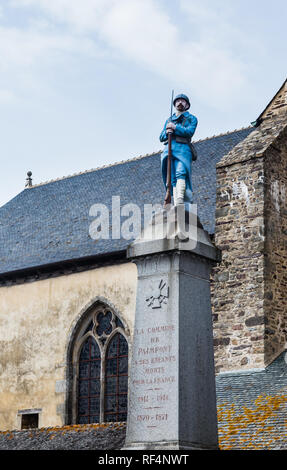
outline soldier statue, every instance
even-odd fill
[[[168,134],[171,134],[171,168],[171,186],[170,191],[173,196],[175,206],[186,203],[192,204],[192,160],[196,160],[196,151],[191,143],[191,139],[196,129],[198,121],[196,117],[188,112],[190,105],[189,99],[184,93],[176,96],[173,101],[173,105],[176,111],[165,123],[164,127],[160,135],[160,141],[165,143],[166,147],[163,152],[161,158],[161,164],[163,180],[167,188],[167,180],[168,142]]]

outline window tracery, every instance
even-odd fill
[[[104,305],[99,305],[91,313],[82,326],[77,338],[75,351],[76,359],[76,374],[74,388],[76,392],[76,423],[83,424],[105,422],[126,421],[127,413],[128,371],[128,350],[127,333],[122,322],[112,309]]]

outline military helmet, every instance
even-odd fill
[[[173,105],[175,106],[175,103],[177,99],[183,99],[187,102],[188,106],[186,110],[190,108],[190,102],[188,97],[184,94],[180,94],[176,96],[173,101]]]

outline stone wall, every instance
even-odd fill
[[[265,288],[264,305],[266,326],[265,335],[265,362],[268,363],[278,356],[286,346],[287,332],[287,300],[286,296],[287,286],[287,209],[286,205],[287,201],[287,131],[284,131],[268,149],[265,156],[265,209],[266,231],[265,254]]]
[[[280,89],[267,107],[264,111],[260,117],[262,119],[269,119],[276,118],[276,116],[281,115],[283,110],[287,109],[287,80],[286,80]]]
[[[222,263],[214,268],[213,298],[214,336],[216,370],[236,370],[263,367],[264,363],[264,312],[263,308],[264,290],[263,278],[264,272],[264,233],[263,212],[264,208],[263,199],[263,159],[261,158],[218,169],[218,179],[215,245],[222,250]]]
[[[222,252],[222,262],[214,268],[212,298],[213,304],[216,371],[238,370],[263,368],[284,349],[286,338],[286,302],[284,298],[287,277],[285,273],[286,263],[287,232],[285,203],[286,199],[286,142],[286,113],[274,121],[266,120],[217,165],[217,200],[215,238],[215,244]]]

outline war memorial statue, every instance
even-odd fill
[[[185,94],[180,94],[175,97],[172,103],[176,110],[165,123],[164,127],[160,135],[160,141],[166,145],[161,158],[161,164],[163,180],[167,190],[165,204],[171,204],[171,194],[173,197],[175,206],[185,203],[192,204],[192,160],[196,160],[196,153],[191,141],[197,126],[198,122],[197,118],[188,112],[190,105],[189,99]]]
[[[127,258],[136,264],[138,276],[135,318],[129,378],[130,382],[126,440],[124,449],[175,450],[218,449],[217,421],[212,322],[210,295],[210,276],[211,268],[218,258],[218,254],[207,233],[198,222],[195,206],[192,202],[191,167],[194,157],[191,140],[197,126],[197,118],[189,113],[190,103],[187,95],[178,95],[171,103],[171,117],[166,122],[159,139],[168,144],[162,155],[162,172],[167,191],[164,208],[155,213],[150,223],[145,226],[140,236],[127,247]],[[171,193],[175,204],[171,206]],[[174,105],[177,112],[172,113]],[[161,230],[165,224],[167,230]]]

